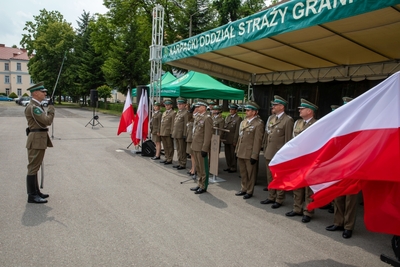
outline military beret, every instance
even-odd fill
[[[210,109],[215,110],[221,110],[222,109],[219,105],[215,105]]]
[[[343,104],[345,104],[353,100],[353,98],[347,97],[343,97],[342,100],[343,100]]]
[[[163,103],[165,104],[163,105],[172,105],[173,103],[171,99],[167,98],[168,99],[164,99]]]
[[[28,90],[32,93],[32,92],[37,91],[39,90],[43,92],[47,92],[47,89],[45,89],[44,84],[44,82],[39,82],[41,83],[38,83],[32,86],[27,89]]]
[[[154,101],[153,106],[161,106],[161,103],[157,102],[155,102]]]
[[[188,101],[184,98],[180,97],[178,98],[177,99],[177,103],[180,104],[184,104]]]
[[[314,104],[310,102],[305,99],[302,98],[301,101],[301,103],[299,107],[298,108],[300,109],[304,108],[308,108],[314,111],[314,113],[317,109],[318,111],[318,106],[317,106]]]
[[[274,99],[275,100],[271,101],[272,106],[273,105],[281,104],[285,106],[287,105],[287,101],[283,98],[277,95],[274,95]]]
[[[244,108],[247,110],[259,110],[260,108],[258,104],[252,101],[249,101],[245,106]]]
[[[211,100],[207,103],[210,105],[216,105],[217,103],[213,100]]]
[[[228,105],[229,109],[238,109],[238,105],[234,103],[231,103]]]

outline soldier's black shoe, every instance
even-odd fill
[[[44,199],[49,197],[49,194],[44,194],[39,191],[38,194],[40,197]]]
[[[231,169],[229,168],[225,168],[227,169],[223,169],[223,171],[229,171]]]
[[[236,196],[242,196],[246,194],[246,192],[241,191],[237,191],[239,192],[235,193]]]
[[[178,166],[177,169],[180,170],[186,169],[186,167],[180,166]]]
[[[162,164],[164,164],[168,161],[164,160],[159,162]]]
[[[252,194],[245,194],[243,197],[243,199],[248,199],[252,197]]]
[[[167,161],[163,164],[166,165],[172,164],[172,162],[167,162]]]
[[[329,225],[331,226],[327,226],[326,229],[326,230],[331,231],[344,230],[344,227],[343,226]]]
[[[275,202],[271,207],[272,209],[276,209],[282,206],[282,204]]]
[[[206,192],[206,190],[201,188],[200,187],[197,191],[196,190],[194,194],[201,194]]]
[[[201,188],[198,186],[196,187],[190,188],[191,191],[196,191]]]
[[[238,171],[235,170],[228,170],[228,173],[234,173]]]
[[[274,203],[274,201],[269,199],[267,199],[259,202],[262,204],[270,204]]]
[[[39,195],[35,194],[29,194],[28,197],[28,203],[34,203],[41,204],[49,202],[45,199],[40,197]]]
[[[302,213],[297,213],[293,211],[289,211],[291,212],[287,212],[285,215],[289,217],[300,216],[302,216]]]
[[[181,166],[179,165],[174,165],[173,168],[177,168]]]
[[[302,218],[302,222],[305,223],[307,223],[311,221],[311,217],[306,215],[305,214]]]
[[[352,230],[344,230],[343,234],[342,235],[343,238],[347,239],[352,237]]]

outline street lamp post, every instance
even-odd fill
[[[189,37],[192,37],[192,19],[194,15],[200,12],[207,10],[207,7],[204,8],[200,10],[198,10],[194,13],[190,15],[190,19],[189,30]]]

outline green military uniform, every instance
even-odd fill
[[[283,112],[280,114],[274,114],[269,117],[267,122],[264,140],[264,156],[266,161],[267,179],[268,185],[272,180],[272,175],[269,168],[269,164],[271,160],[278,150],[283,147],[284,144],[291,140],[293,132],[293,128],[294,122],[292,118],[288,115]],[[262,204],[277,203],[274,207],[279,207],[283,202],[285,198],[285,192],[281,190],[270,189],[268,192],[268,196],[267,200],[261,202]],[[287,101],[279,96],[275,96],[274,101],[271,101],[272,104],[281,104],[285,106],[287,105]]]
[[[187,158],[186,153],[186,133],[187,129],[188,117],[189,111],[185,108],[181,108],[183,109],[179,109],[175,116],[174,123],[172,131],[172,137],[175,141],[176,142],[178,161],[179,165],[173,166],[179,169],[185,169],[186,167]],[[182,98],[178,98],[177,101],[178,104],[186,104],[186,99]]]
[[[54,105],[49,105],[47,112],[45,112],[39,101],[34,98],[32,98],[25,110],[25,117],[26,117],[28,126],[27,131],[28,138],[27,139],[26,145],[28,157],[27,174],[27,183],[28,203],[45,203],[48,201],[44,199],[49,196],[46,194],[42,194],[39,189],[37,177],[37,173],[43,161],[46,149],[53,146],[48,134],[48,130],[47,126],[51,125],[53,121],[55,113]],[[32,93],[36,91],[40,91],[46,93],[47,89],[44,88],[43,83],[39,83],[27,89]]]
[[[293,198],[294,200],[293,213],[286,213],[287,216],[302,214],[309,217],[303,222],[308,222],[313,215],[315,210],[308,210],[307,207],[312,201],[311,194],[312,196],[313,192],[311,188],[307,186],[299,189],[293,190]],[[295,137],[307,129],[311,125],[316,122],[316,119],[313,117],[305,121],[304,119],[300,119],[295,122],[294,127],[293,134],[293,138]],[[317,106],[310,102],[304,99],[301,99],[301,104],[299,109],[308,108],[315,112],[318,108]],[[304,209],[303,207],[304,204]]]
[[[259,159],[259,154],[261,149],[264,131],[264,123],[257,115],[249,119],[245,119],[241,122],[239,130],[239,136],[237,145],[235,150],[238,160],[241,178],[241,190],[235,195],[244,195],[244,199],[252,197],[257,173],[257,163]],[[245,107],[245,109],[258,110],[259,106],[254,102],[249,102]]]
[[[159,110],[155,110],[157,111],[153,111],[152,116],[150,123],[150,128],[152,136],[152,141],[155,142],[161,142],[161,137],[159,136],[160,132],[161,124],[162,112]],[[160,106],[160,103],[156,102],[152,105],[155,105]]]
[[[193,155],[195,160],[196,170],[198,177],[198,189],[194,188],[196,192],[200,189],[200,192],[204,192],[205,188],[205,181],[206,177],[205,164],[202,152],[209,153],[211,145],[212,130],[212,121],[211,117],[205,112],[201,114],[197,114],[194,121],[193,132],[193,139],[191,147],[193,152]],[[200,100],[195,104],[208,107],[206,101]]]
[[[189,113],[188,116],[188,121],[186,129],[186,153],[190,155],[192,154],[191,144],[193,139],[193,131],[194,117],[192,113]]]
[[[174,153],[174,149],[172,136],[173,124],[174,126],[175,113],[173,109],[172,108],[168,110],[167,110],[162,114],[160,131],[161,141],[163,145],[164,149],[165,160],[160,162],[161,163],[168,164],[172,164],[173,157]],[[169,99],[165,99],[164,102],[165,105],[172,105],[172,101]]]
[[[224,129],[230,130],[228,132],[224,132],[222,136],[223,142],[224,144],[225,156],[228,169],[224,169],[229,172],[236,172],[237,168],[237,160],[235,156],[235,150],[239,135],[239,128],[241,121],[242,123],[242,118],[236,113],[233,115],[228,115],[225,120],[224,125]],[[235,104],[230,104],[228,108],[237,110],[238,106]]]
[[[337,197],[334,201],[334,224],[330,226],[326,227],[326,230],[332,231],[339,230],[344,230],[343,235],[342,233],[343,238],[351,238],[353,229],[355,225],[357,208],[357,201],[358,195],[354,194],[352,195],[348,195]],[[349,102],[354,99],[348,97],[343,97],[343,105]]]

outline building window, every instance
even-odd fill
[[[9,63],[4,63],[4,69],[5,71],[9,71]]]
[[[8,88],[6,88],[6,95],[8,96],[10,93],[10,89]]]
[[[18,97],[21,97],[22,96],[21,91],[22,93],[22,89],[20,87],[19,89],[18,87],[17,92]]]
[[[34,84],[34,82],[32,78],[30,78],[30,84]]]
[[[17,78],[17,83],[20,84],[22,83],[22,76],[18,75]]]
[[[10,78],[7,74],[5,77],[5,82],[4,80],[5,84],[9,84],[10,82]]]
[[[21,71],[21,63],[17,63],[17,71]]]

